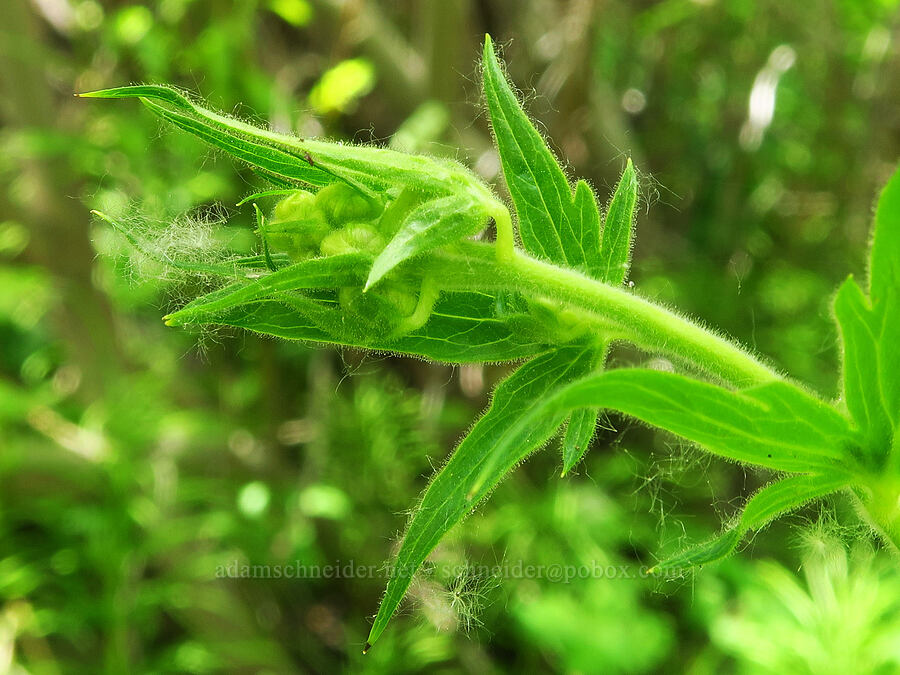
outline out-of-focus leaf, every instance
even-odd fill
[[[885,315],[871,311],[865,295],[851,276],[842,285],[835,299],[834,312],[840,328],[843,348],[843,385],[844,399],[851,414],[867,438],[867,446],[883,454],[889,450],[892,435],[891,410],[888,403],[899,383],[882,376],[888,352],[897,350],[897,342],[891,346],[881,343]],[[883,385],[887,386],[888,391],[881,390]]]
[[[323,114],[347,111],[353,107],[358,99],[370,92],[375,82],[375,69],[371,62],[365,59],[358,58],[343,61],[326,71],[310,92],[309,101],[316,111]]]

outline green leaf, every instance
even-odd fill
[[[594,196],[587,183],[579,182],[575,197],[565,174],[541,135],[528,118],[501,69],[490,38],[485,36],[483,74],[485,95],[504,174],[518,216],[520,237],[527,251],[554,263],[581,269],[596,277],[601,269],[599,212]]]
[[[525,364],[496,388],[490,408],[460,444],[448,462],[432,481],[410,522],[391,573],[386,592],[371,630],[368,642],[373,645],[384,629],[405,594],[414,574],[446,533],[455,525],[525,456],[549,439],[566,416],[558,413],[533,416],[529,414],[554,390],[589,371],[595,358],[590,349],[583,346],[568,346],[542,355]],[[494,463],[495,469],[473,497],[469,494],[487,459],[496,456],[502,446],[502,454]]]
[[[890,292],[900,292],[900,168],[894,173],[881,193],[875,214],[874,235],[870,253],[869,293],[873,307],[877,313],[881,310],[881,306]]]
[[[170,110],[148,99],[141,100],[146,107],[163,119],[192,134],[209,144],[224,151],[234,157],[280,178],[298,181],[317,187],[326,186],[336,181],[334,176],[313,165],[294,154],[273,146],[243,138],[229,129],[222,129],[215,125],[210,124],[205,120],[177,110]]]
[[[484,209],[466,194],[450,196],[425,202],[411,211],[389,243],[374,260],[365,286],[366,290],[375,284],[399,264],[415,256],[456,241],[473,234],[484,228],[488,217]]]
[[[869,297],[872,313],[880,321],[879,350],[879,384],[886,411],[895,429],[900,428],[900,351],[897,347],[900,342],[900,168],[892,176],[880,195],[875,215],[874,234],[870,254],[869,287]],[[871,380],[869,386],[875,386]]]
[[[881,333],[879,343],[879,363],[880,387],[888,414],[892,421],[897,436],[897,431],[900,427],[900,347],[900,288],[887,291],[879,307],[882,313]]]
[[[225,310],[276,294],[301,289],[326,289],[361,285],[371,256],[360,253],[351,253],[323,258],[317,258],[296,263],[247,283],[239,282],[196,299],[181,309],[165,317],[166,323],[171,326],[202,322],[211,323],[217,314]]]
[[[885,322],[883,314],[872,311],[867,299],[851,275],[841,286],[834,300],[834,312],[840,329],[843,348],[843,393],[848,410],[867,438],[867,447],[880,457],[888,453],[893,433],[891,414],[896,412],[889,400],[896,397],[896,390],[900,383],[893,379],[882,377],[882,372],[887,364],[888,353],[896,351],[898,343],[887,344],[883,342],[882,331]]]
[[[593,408],[583,408],[575,411],[571,414],[565,433],[562,452],[563,460],[563,467],[561,476],[565,476],[581,459],[587,450],[594,435],[600,410]]]
[[[547,351],[548,341],[528,315],[497,311],[499,297],[479,292],[442,293],[426,324],[399,338],[388,339],[383,335],[349,333],[338,303],[311,299],[298,294],[280,294],[277,299],[258,300],[210,314],[195,313],[179,318],[183,324],[215,324],[232,326],[282,338],[366,348],[422,357],[446,363],[476,363],[512,361]]]
[[[844,472],[852,469],[853,457],[851,451],[859,441],[845,418],[830,406],[787,382],[777,381],[738,391],[734,391],[672,373],[628,368],[590,375],[562,390],[543,404],[551,411],[563,411],[592,406],[615,410],[676,434],[700,445],[713,454],[736,461],[791,472],[829,471]]]
[[[348,183],[371,197],[391,189],[409,187],[424,195],[441,196],[466,190],[481,203],[495,203],[496,199],[483,183],[460,163],[447,159],[408,154],[378,147],[353,145],[299,138],[266,130],[214,112],[196,103],[175,88],[152,85],[113,88],[80,94],[84,98],[139,98],[156,114],[237,158],[256,167],[256,171],[281,188],[292,187],[291,181],[299,181],[315,186],[324,186],[337,181]]]
[[[696,546],[662,562],[649,570],[651,574],[666,572],[679,572],[691,567],[699,566],[722,559],[732,553],[747,532],[759,529],[772,520],[811,501],[828,495],[848,486],[851,481],[845,476],[830,476],[818,474],[803,474],[789,477],[768,485],[757,492],[748,502],[737,523],[712,540]]]
[[[600,247],[601,267],[599,279],[613,285],[621,285],[627,277],[629,270],[634,226],[633,228],[634,215],[637,199],[637,179],[631,160],[628,158],[626,165],[609,206],[605,218]]]

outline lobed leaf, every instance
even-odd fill
[[[574,198],[565,174],[541,135],[528,118],[502,71],[489,36],[485,36],[483,69],[484,89],[492,126],[506,181],[518,216],[520,236],[526,251],[557,264],[582,269],[597,277],[602,265],[600,255],[600,216],[594,196],[587,183],[579,182]]]
[[[476,233],[485,227],[488,216],[483,207],[464,193],[427,201],[419,205],[410,212],[385,248],[376,256],[365,284],[366,290],[375,284],[398,265],[413,257]]]
[[[692,567],[701,566],[724,558],[731,554],[746,534],[750,531],[759,529],[772,520],[813,500],[823,497],[847,487],[851,481],[845,476],[831,476],[819,474],[800,474],[772,483],[758,491],[747,503],[737,523],[712,540],[688,549],[660,563],[649,570],[652,575],[668,571],[677,572]]]
[[[383,631],[406,592],[414,574],[446,533],[464,517],[521,459],[550,438],[565,418],[565,413],[529,414],[541,406],[542,400],[563,385],[589,372],[595,358],[590,348],[583,346],[567,346],[542,355],[525,364],[496,388],[490,408],[462,441],[447,463],[430,484],[410,522],[399,551],[383,598],[369,636],[368,644],[373,644]],[[475,495],[470,494],[489,456],[496,459],[493,473],[482,482]]]

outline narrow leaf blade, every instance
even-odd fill
[[[551,410],[567,411],[582,407],[592,406],[615,410],[676,434],[724,458],[790,472],[825,470],[846,473],[854,460],[849,450],[860,442],[846,419],[831,407],[790,384],[779,381],[739,391],[734,391],[672,373],[639,369],[619,369],[590,375],[564,389],[543,404]]]
[[[563,463],[562,476],[566,475],[581,459],[587,450],[594,435],[600,410],[593,408],[583,408],[575,411],[571,414],[563,441]]]
[[[842,373],[844,399],[852,416],[868,440],[867,447],[885,453],[889,450],[892,433],[892,423],[879,376],[882,369],[882,347],[880,339],[884,317],[877,314],[869,307],[868,300],[851,276],[841,286],[834,300],[834,311],[840,330],[844,355]],[[890,350],[896,349],[896,343]]]
[[[600,266],[599,279],[613,285],[621,285],[627,277],[629,271],[634,227],[634,214],[637,201],[637,178],[631,161],[629,158],[613,196],[605,217],[600,246]]]
[[[404,261],[476,233],[486,225],[487,215],[483,208],[466,194],[450,196],[426,202],[413,209],[402,223],[394,236],[373,262],[365,287],[369,288]]]
[[[239,282],[196,299],[181,309],[163,318],[168,325],[181,325],[200,322],[213,323],[217,314],[225,310],[277,294],[300,289],[327,289],[360,285],[371,257],[361,253],[351,253],[323,258],[317,258],[296,263],[248,283]]]
[[[413,575],[447,532],[462,519],[521,458],[546,441],[564,420],[564,414],[528,415],[539,405],[541,400],[560,386],[589,371],[594,360],[590,350],[580,345],[562,348],[538,357],[527,363],[496,388],[490,408],[460,444],[446,465],[435,477],[410,521],[388,583],[386,592],[371,630],[368,642],[373,645],[383,631],[406,592]],[[485,463],[503,446],[505,454],[492,464],[497,468],[472,500],[468,497],[473,481],[478,479]]]
[[[676,572],[717,561],[730,555],[748,531],[758,530],[772,520],[809,502],[836,492],[848,486],[850,482],[846,476],[833,477],[817,474],[800,474],[772,483],[758,491],[747,503],[737,524],[731,527],[714,539],[691,548],[664,561],[648,571],[652,574],[669,571]]]
[[[876,209],[873,240],[870,253],[870,265],[869,294],[876,312],[889,292],[900,290],[900,169],[897,169],[882,191]]]

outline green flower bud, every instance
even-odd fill
[[[395,309],[397,317],[401,318],[409,316],[415,311],[418,300],[417,294],[413,292],[411,287],[407,284],[387,280],[381,283],[377,290],[377,294],[386,302]],[[370,289],[369,293],[375,292]]]
[[[321,241],[333,231],[318,211],[312,211],[307,218],[295,220],[275,221],[267,224],[265,230],[266,239],[271,249],[288,253],[293,258],[301,259],[309,257],[317,252]]]
[[[330,233],[321,240],[320,250],[323,255],[330,256],[363,251],[375,253],[386,245],[384,238],[371,226],[363,224],[354,224]]]
[[[272,220],[267,222],[264,229],[259,232],[260,236],[264,236],[270,249],[287,253],[292,259],[304,259],[316,254],[322,239],[330,233],[331,229],[316,206],[314,194],[299,190],[279,202],[274,209]]]
[[[312,212],[316,210],[316,195],[305,191],[299,190],[283,199],[276,205],[273,215],[273,219],[279,221],[286,221],[301,220],[305,218]]]
[[[316,198],[316,206],[323,214],[328,222],[335,227],[341,227],[352,222],[368,222],[377,219],[383,210],[383,206],[376,201],[365,196],[350,186],[344,183],[334,183],[318,191]]]

